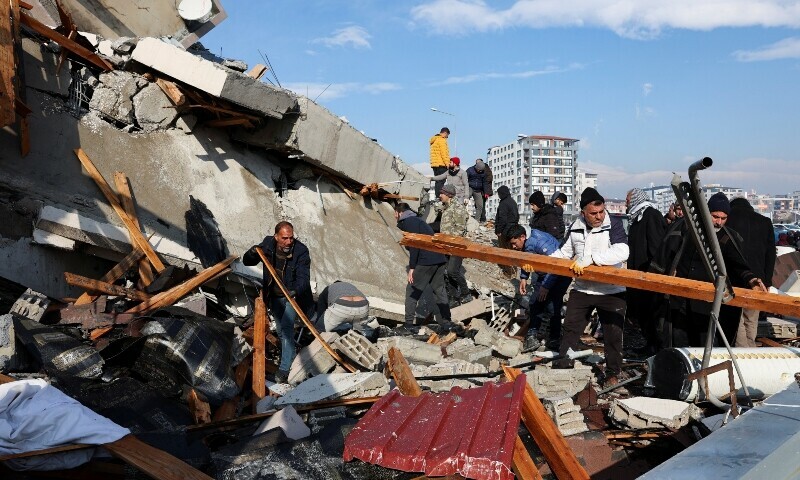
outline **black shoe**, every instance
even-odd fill
[[[563,358],[552,361],[552,369],[570,369],[574,368],[574,360],[567,358]]]
[[[555,351],[559,351],[560,345],[560,339],[551,339],[547,341],[546,346],[548,350]]]
[[[525,338],[523,346],[523,352],[528,352],[533,351],[537,349],[542,345],[538,338],[534,335],[530,335]]]
[[[472,295],[468,294],[463,296],[462,296],[460,300],[459,301],[461,304],[465,304],[470,302],[474,300],[474,298]]]

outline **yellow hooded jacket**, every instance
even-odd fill
[[[449,150],[447,139],[437,134],[430,138],[430,163],[431,167],[448,167],[450,159]]]

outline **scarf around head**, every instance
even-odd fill
[[[655,208],[655,206],[644,191],[638,188],[631,189],[631,196],[629,212],[631,223],[635,223],[641,220],[643,214],[647,207],[651,207]]]

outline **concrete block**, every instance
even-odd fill
[[[338,407],[334,407],[309,411],[308,417],[308,424],[313,434],[317,433],[330,423],[336,420],[347,418],[347,409],[344,405]]]
[[[166,95],[156,83],[150,83],[138,92],[133,98],[133,102],[135,117],[137,122],[144,132],[151,132],[160,129],[166,129],[174,122],[177,116],[177,110]]]
[[[253,436],[259,435],[275,428],[280,428],[288,438],[295,440],[299,440],[307,437],[311,435],[311,430],[304,422],[293,407],[289,406],[280,410],[262,423],[253,434]]]
[[[479,298],[451,309],[451,317],[453,321],[465,321],[472,318],[487,312],[491,310],[491,304],[488,298]]]
[[[528,382],[540,398],[569,397],[573,396],[585,388],[588,383],[593,380],[594,376],[590,366],[584,365],[577,361],[574,368],[570,369],[553,369],[546,365],[538,365],[534,370],[526,375]]]
[[[39,245],[44,245],[64,250],[74,251],[76,247],[76,241],[38,229],[34,229],[32,243]]]
[[[9,314],[0,316],[0,371],[7,372],[15,354],[15,332],[14,328],[13,315]]]
[[[475,345],[470,339],[460,339],[447,347],[447,354],[452,358],[472,363],[476,363],[488,367],[490,359],[492,358],[492,351],[491,347]]]
[[[178,47],[155,38],[144,38],[139,41],[132,54],[133,60],[216,97],[223,99],[263,115],[279,119],[297,106],[297,99],[291,92],[277,88],[192,54]]]
[[[337,350],[348,358],[369,370],[375,370],[380,362],[382,355],[380,349],[363,335],[350,329],[347,333],[335,340],[333,345]]]
[[[246,62],[240,60],[226,59],[222,62],[222,66],[239,72],[243,72],[247,71],[248,66]]]
[[[37,322],[41,320],[51,301],[44,295],[29,288],[15,301],[8,313],[16,314]]]
[[[364,373],[326,374],[316,376],[302,383],[280,398],[273,404],[277,408],[282,408],[291,405],[301,405],[326,400],[350,398],[360,398],[385,395],[389,391],[388,384],[383,374],[376,372],[368,372]]]
[[[133,98],[148,82],[136,74],[123,71],[116,70],[100,74],[99,83],[96,87],[89,105],[91,110],[96,111],[105,117],[114,121],[126,124],[134,124],[134,111]]]
[[[290,368],[288,380],[290,384],[296,385],[313,376],[330,372],[337,364],[333,358],[324,348],[322,343],[315,339],[311,344],[304,348],[296,355]],[[329,345],[334,342],[340,337],[336,332],[321,332],[320,335]]]
[[[450,358],[446,358],[438,363],[427,367],[416,365],[412,366],[412,372],[415,377],[440,376],[459,374],[479,374],[487,372],[487,368],[483,365],[457,359]],[[456,386],[463,388],[470,388],[479,386],[489,380],[487,377],[477,377],[474,379],[454,379],[432,380],[420,380],[419,384],[423,387],[430,389],[433,393],[445,392],[450,390]]]
[[[504,308],[498,308],[495,312],[495,317],[488,322],[488,326],[498,332],[503,333],[510,323],[512,319],[511,312],[510,312]]]
[[[510,358],[514,357],[521,352],[523,345],[521,341],[517,339],[509,337],[504,334],[496,331],[488,325],[479,330],[474,339],[475,344],[489,346],[495,351],[501,355]]]
[[[561,397],[556,397],[542,400],[548,414],[564,436],[572,435],[588,431],[583,414],[580,411],[580,406],[574,404],[571,397],[565,396]]]
[[[442,352],[440,346],[429,344],[425,342],[409,338],[401,337],[388,337],[378,339],[378,346],[387,361],[388,361],[388,352],[390,348],[394,347],[400,350],[408,363],[415,364],[432,365],[438,362],[442,359]]]
[[[625,428],[635,429],[664,428],[677,429],[687,424],[691,418],[699,418],[700,410],[692,404],[680,401],[649,397],[634,397],[626,399],[614,399],[609,410],[609,415],[614,423]]]
[[[798,336],[798,321],[781,319],[773,317],[767,317],[766,320],[758,322],[756,337],[789,338],[794,338]]]

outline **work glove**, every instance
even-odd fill
[[[581,257],[583,258],[576,259],[569,267],[575,274],[579,276],[583,274],[586,267],[592,264],[591,258],[585,258]]]
[[[530,264],[524,264],[520,267],[524,270],[528,272],[533,272],[534,270],[534,266]]]

